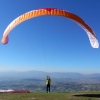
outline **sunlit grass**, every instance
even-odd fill
[[[75,96],[73,95],[86,94],[100,94],[100,92],[75,92],[77,93],[73,92],[65,92],[59,93],[61,92],[57,93],[55,92],[51,93],[39,92],[33,92],[29,93],[4,93],[0,94],[0,100],[97,100],[100,98],[95,96],[94,98],[92,95],[86,97],[84,96]]]

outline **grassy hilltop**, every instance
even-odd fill
[[[75,92],[77,93],[73,92],[67,92],[69,93],[65,92],[60,92],[62,93],[58,92],[60,93],[54,92],[50,93],[40,92],[34,92],[36,93],[32,92],[30,93],[25,93],[27,94],[23,93],[7,93],[9,94],[5,93],[0,94],[0,100],[98,100],[100,97],[100,92]]]

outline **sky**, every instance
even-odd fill
[[[33,18],[24,22],[20,24],[11,31],[9,35],[9,42],[6,46],[0,43],[0,71],[30,71],[35,70],[39,71],[56,72],[77,72],[86,74],[93,73],[100,73],[100,48],[96,49],[92,48],[89,41],[88,37],[85,31],[77,24],[71,20],[70,19],[58,16],[42,16],[34,18]],[[82,18],[93,30],[95,33],[97,37],[98,41],[100,41],[100,32],[99,28],[100,24],[100,0],[0,0],[0,38],[1,40],[4,31],[9,24],[16,18],[22,14],[32,10],[35,10],[41,8],[57,8],[65,10],[75,14]]]

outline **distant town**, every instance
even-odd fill
[[[100,89],[100,74],[97,73],[97,74],[84,75],[79,73],[61,73],[57,72],[51,73],[36,71],[32,71],[28,72],[16,72],[15,75],[12,75],[15,73],[10,72],[6,73],[0,73],[0,90],[14,89],[17,90],[29,90],[31,92],[45,92],[46,90],[46,86],[45,81],[46,75],[52,76],[51,77],[51,92],[64,92],[81,91],[99,91]]]

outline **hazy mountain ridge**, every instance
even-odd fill
[[[85,75],[80,73],[72,72],[50,72],[36,71],[30,71],[20,72],[14,71],[10,71],[8,72],[0,72],[0,77],[14,77],[18,78],[16,77],[21,78],[43,78],[47,76],[48,75],[53,78],[74,78],[72,79],[81,78],[98,78],[96,79],[100,78],[100,73],[89,74]]]

